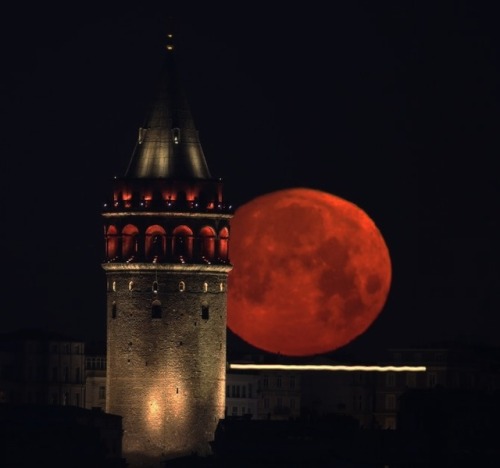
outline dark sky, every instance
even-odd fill
[[[227,2],[184,2],[111,7],[80,2],[64,6],[12,7],[2,13],[2,54],[1,237],[3,268],[0,331],[27,326],[41,326],[90,340],[105,337],[105,279],[100,265],[103,251],[101,209],[112,175],[123,175],[161,62],[169,15],[176,18],[179,58],[200,138],[212,175],[225,179],[225,194],[237,206],[257,196],[281,188],[303,186],[327,191],[357,204],[375,221],[387,243],[393,263],[393,282],[387,305],[371,328],[352,344],[365,351],[392,346],[409,346],[445,339],[466,338],[479,343],[498,344],[500,285],[498,270],[499,210],[498,156],[500,43],[496,14],[483,2],[388,2],[354,1],[313,3],[270,7],[268,2]]]

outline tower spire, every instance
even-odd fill
[[[151,101],[144,124],[139,128],[135,148],[132,154],[125,177],[130,178],[202,179],[210,179],[211,177],[188,102],[178,74],[175,57],[173,27],[166,37],[165,50],[165,55],[159,81],[156,87],[156,94]]]
[[[138,138],[125,176],[114,180],[112,197],[103,209],[105,260],[102,265],[107,279],[107,340],[106,411],[123,417],[123,451],[129,467],[144,466],[189,454],[208,455],[218,421],[224,417],[225,395],[227,305],[227,277],[232,268],[229,259],[229,224],[233,211],[223,200],[222,181],[211,178],[186,98],[176,72],[173,35],[168,34],[164,52],[164,62],[156,95],[149,109],[144,125],[139,129]]]

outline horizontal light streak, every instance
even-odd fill
[[[292,365],[270,364],[229,364],[229,369],[240,370],[289,370],[312,371],[364,371],[387,372],[422,372],[426,371],[426,366],[384,366],[346,365]]]

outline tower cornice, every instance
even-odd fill
[[[233,266],[229,264],[222,265],[218,264],[188,264],[156,263],[158,264],[150,263],[141,263],[103,263],[102,266],[104,270],[109,271],[142,271],[140,272],[149,271],[154,272],[158,271],[167,272],[192,273],[194,272],[199,273],[227,273],[232,270]]]
[[[231,219],[234,215],[231,213],[217,213],[195,212],[179,212],[161,211],[155,212],[125,211],[118,212],[103,212],[102,216],[106,218],[136,217],[154,217],[177,218],[191,218],[214,219]]]

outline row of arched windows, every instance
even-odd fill
[[[205,226],[195,233],[188,225],[178,225],[168,236],[165,229],[157,224],[149,226],[142,234],[134,224],[128,224],[120,231],[113,225],[106,228],[106,261],[135,261],[158,262],[172,261],[179,262],[200,262],[209,263],[214,262],[228,262],[228,251],[229,231],[226,226],[216,233],[212,227]]]

